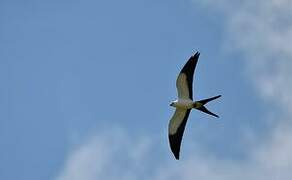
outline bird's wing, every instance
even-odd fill
[[[189,109],[181,109],[177,108],[174,114],[169,123],[169,141],[171,149],[176,159],[179,159],[179,155],[181,143],[183,135],[187,120],[191,110]]]
[[[176,85],[178,93],[178,98],[187,99],[193,99],[193,93],[192,88],[194,71],[197,64],[198,59],[200,54],[198,51],[196,54],[190,57],[190,58],[184,66],[182,70],[180,72],[176,82]]]

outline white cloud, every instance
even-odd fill
[[[292,17],[292,1],[288,0],[265,0],[243,1],[239,1],[223,0],[219,1],[213,0],[207,0],[201,1],[193,0],[194,3],[199,4],[206,8],[210,8],[216,11],[223,16],[227,25],[223,44],[227,51],[231,52],[236,50],[240,52],[244,55],[250,76],[254,83],[260,95],[266,99],[268,98],[276,103],[280,103],[288,110],[292,109],[292,94],[290,93],[292,88],[292,79],[290,78],[292,75],[292,22],[290,17]]]
[[[89,137],[89,139],[71,152],[70,152],[65,164],[64,168],[61,173],[56,179],[59,180],[91,180],[96,179],[117,180],[115,179],[133,180],[140,176],[143,171],[141,164],[145,158],[145,156],[149,157],[148,152],[151,143],[147,137],[144,137],[137,139],[126,134],[124,130],[118,127],[114,128],[110,127],[107,132],[102,132]]]
[[[249,76],[260,96],[269,103],[278,105],[287,115],[275,118],[276,126],[262,142],[255,142],[245,149],[249,155],[246,159],[240,160],[220,159],[207,152],[202,152],[198,146],[190,159],[181,161],[167,160],[154,161],[152,152],[157,150],[153,141],[157,138],[148,136],[132,137],[123,130],[115,127],[108,133],[96,134],[85,143],[70,153],[64,167],[56,180],[69,180],[80,179],[84,180],[99,179],[144,179],[163,180],[178,179],[191,180],[198,179],[203,180],[207,179],[242,180],[248,179],[253,180],[261,179],[272,180],[287,180],[292,178],[292,128],[291,124],[292,112],[292,27],[292,0],[266,0],[242,1],[238,2],[225,0],[221,1],[208,1],[203,1],[204,7],[215,10],[223,15],[227,25],[224,45],[230,51],[235,50],[243,54],[246,60],[246,65]]]
[[[292,132],[288,129],[278,128],[269,141],[262,145],[254,146],[251,151],[249,157],[245,160],[229,160],[219,159],[206,152],[200,151],[199,147],[194,148],[190,158],[177,161],[173,159],[164,159],[154,160],[153,155],[158,154],[154,138],[148,136],[132,137],[120,128],[114,128],[93,136],[85,143],[70,153],[63,169],[57,180],[93,180],[97,179],[114,180],[118,179],[127,180],[141,179],[168,180],[182,179],[186,180],[201,179],[210,179],[235,180],[233,179],[243,180],[247,179],[254,180],[262,179],[271,180],[279,179],[283,180],[292,178],[291,172],[292,162],[292,142],[290,141],[292,137]],[[172,156],[169,151],[169,156]]]
[[[239,51],[244,55],[248,69],[250,74],[250,78],[254,83],[260,95],[265,98],[268,98],[276,103],[278,103],[288,110],[292,109],[292,94],[290,93],[292,89],[292,79],[290,78],[292,75],[292,22],[289,17],[292,17],[292,1],[288,0],[258,0],[254,1],[242,2],[233,8],[224,9],[226,21],[228,25],[226,29],[226,36],[225,47],[231,51],[235,50]],[[224,1],[225,3],[229,3],[231,1]],[[210,1],[208,1],[210,6]]]

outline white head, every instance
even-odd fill
[[[178,100],[175,100],[171,102],[170,105],[171,106],[175,107],[175,105],[177,101]]]

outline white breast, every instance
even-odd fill
[[[179,100],[174,103],[175,107],[185,109],[191,109],[193,106],[193,101],[190,99],[177,99]]]

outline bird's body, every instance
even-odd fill
[[[176,82],[176,85],[178,93],[178,99],[172,102],[170,105],[176,108],[175,112],[169,123],[169,141],[171,149],[176,159],[179,159],[179,155],[181,143],[184,131],[189,114],[192,109],[196,109],[206,113],[213,116],[217,117],[219,116],[209,111],[204,105],[211,101],[220,97],[221,95],[206,99],[197,101],[193,101],[193,93],[192,88],[194,71],[200,54],[198,52],[190,58],[184,66],[179,75]]]
[[[194,104],[194,102],[190,99],[180,99],[173,101],[172,107],[173,106],[177,108],[186,109],[192,109]]]

